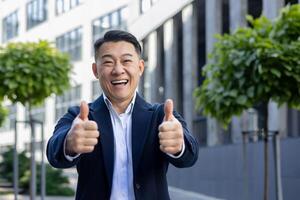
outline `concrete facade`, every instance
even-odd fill
[[[139,86],[139,90],[149,102],[163,102],[167,97],[174,100],[176,110],[183,115],[195,135],[203,137],[205,141],[201,145],[199,160],[195,167],[189,169],[177,170],[171,167],[169,175],[169,184],[173,186],[202,193],[224,199],[245,199],[245,195],[252,199],[261,199],[262,189],[262,143],[251,143],[246,148],[248,168],[244,168],[243,160],[242,133],[245,121],[249,118],[249,113],[239,117],[234,117],[227,137],[215,120],[209,118],[201,121],[203,126],[196,126],[196,119],[200,117],[194,106],[193,91],[201,82],[199,76],[201,69],[205,63],[200,64],[211,51],[216,40],[214,35],[224,31],[224,2],[229,3],[229,29],[232,33],[237,27],[246,26],[245,15],[252,9],[249,5],[250,0],[157,0],[148,11],[140,14],[140,0],[117,0],[107,1],[87,0],[73,9],[59,16],[55,16],[55,0],[48,0],[48,20],[27,31],[25,25],[26,13],[26,1],[18,0],[0,1],[0,19],[19,8],[19,35],[9,41],[22,41],[44,39],[54,41],[56,37],[76,27],[82,26],[82,59],[73,63],[74,67],[72,79],[72,85],[82,84],[81,100],[91,101],[91,84],[94,79],[91,69],[93,58],[91,53],[92,45],[92,21],[122,6],[129,6],[129,15],[127,21],[127,29],[137,36],[144,48],[145,66],[144,76]],[[298,190],[300,177],[298,172],[299,166],[296,157],[300,152],[296,148],[300,140],[287,138],[283,140],[283,164],[283,183],[285,199],[296,199],[292,197],[300,195]],[[274,103],[270,103],[269,108],[271,112],[269,122],[271,128],[279,129],[283,138],[290,136],[299,137],[300,128],[299,123],[300,114],[296,111],[287,109],[285,105],[279,109]],[[46,138],[50,138],[55,122],[55,97],[51,96],[46,101],[45,113],[47,113],[45,121]],[[262,13],[272,19],[277,15],[280,8],[286,3],[282,0],[254,0],[262,5]],[[0,132],[0,147],[13,144],[13,131]],[[29,130],[22,125],[18,129],[23,130],[19,145],[20,149],[24,147],[24,143],[29,142]],[[25,108],[18,104],[17,119],[24,119]],[[274,188],[270,188],[272,199],[274,194]],[[0,33],[2,30],[2,24],[0,24]]]

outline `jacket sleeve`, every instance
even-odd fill
[[[75,119],[79,112],[79,107],[71,107],[65,115],[60,119],[55,127],[53,134],[49,140],[47,144],[47,152],[46,150],[48,160],[50,164],[54,167],[59,168],[67,168],[72,167],[77,164],[77,163],[80,158],[80,156],[72,161],[72,162],[66,159],[64,155],[64,141],[67,135],[67,134],[71,127],[73,120]]]
[[[190,167],[194,165],[197,161],[198,157],[199,146],[197,141],[193,136],[189,130],[185,121],[175,110],[173,114],[176,118],[181,124],[183,129],[185,148],[185,149],[182,155],[178,158],[174,158],[165,154],[166,157],[168,161],[176,167],[182,168],[186,167]],[[160,115],[159,120],[160,118],[160,124],[162,123],[164,116],[164,111],[163,109],[164,107],[162,103],[159,110],[160,110],[159,116]]]

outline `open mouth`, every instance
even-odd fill
[[[122,80],[115,80],[111,81],[111,84],[114,85],[126,85],[128,82],[128,80],[124,79]]]

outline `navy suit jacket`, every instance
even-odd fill
[[[132,142],[133,176],[134,191],[136,200],[169,200],[168,188],[166,175],[169,162],[177,167],[187,167],[191,166],[196,162],[198,155],[198,145],[196,141],[192,136],[187,128],[183,119],[174,111],[174,116],[181,122],[184,133],[185,151],[180,158],[175,159],[160,151],[159,147],[158,130],[158,126],[162,123],[164,116],[163,104],[149,104],[137,94],[132,115]],[[110,198],[112,183],[114,164],[114,136],[109,112],[104,101],[103,96],[101,96],[89,105],[89,119],[95,121],[98,125],[100,134],[99,141],[93,152],[79,155],[80,156],[71,162],[66,159],[63,152],[64,141],[74,119],[79,113],[79,107],[71,107],[68,111],[58,122],[55,128],[53,135],[49,140],[47,146],[47,156],[50,163],[53,167],[60,168],[68,168],[76,165],[78,173],[78,179],[76,195],[76,200],[105,200]]]

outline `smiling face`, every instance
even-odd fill
[[[96,78],[99,79],[102,88],[106,96],[109,98],[113,105],[121,106],[123,105],[127,106],[129,104],[133,97],[144,69],[144,61],[140,59],[140,58],[134,47],[131,43],[123,41],[116,42],[106,42],[99,47],[96,63],[93,63],[93,72]]]

